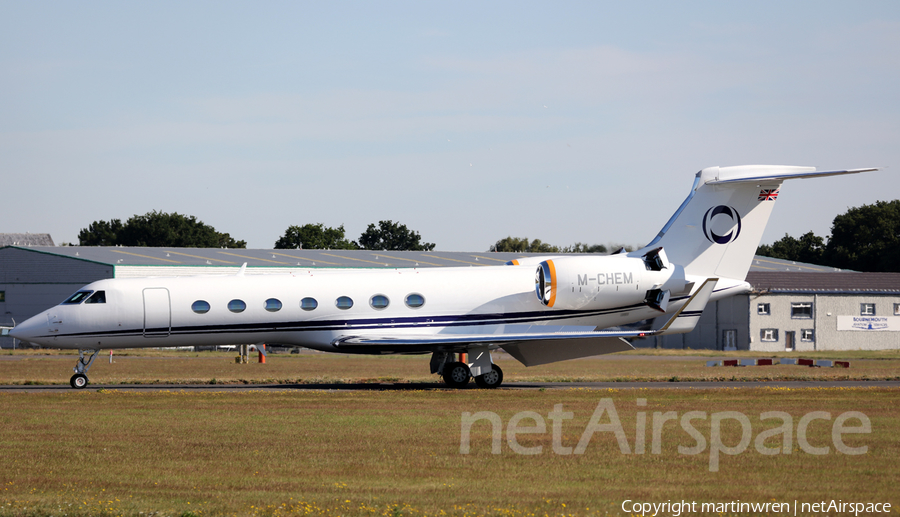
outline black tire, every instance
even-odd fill
[[[87,376],[79,373],[72,376],[70,380],[70,384],[72,388],[77,389],[82,389],[87,386],[88,382]]]
[[[501,368],[495,364],[492,367],[492,371],[475,377],[475,383],[479,388],[488,389],[493,389],[498,387],[502,384],[503,378],[503,373]]]
[[[455,388],[461,388],[467,385],[471,377],[471,373],[467,365],[461,362],[452,362],[445,365],[442,374],[444,382],[449,386]]]

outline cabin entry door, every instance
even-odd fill
[[[171,309],[169,293],[167,289],[163,288],[147,288],[143,290],[144,312],[144,336],[148,338],[156,338],[169,336],[171,328]]]

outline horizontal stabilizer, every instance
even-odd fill
[[[778,168],[770,166],[761,166],[766,168],[762,174],[753,174],[753,170],[747,170],[745,174],[740,174],[733,178],[721,177],[714,180],[707,181],[706,184],[711,185],[730,184],[748,182],[780,182],[787,179],[807,179],[821,177],[860,173],[880,170],[880,168],[866,168],[826,171],[816,171],[811,167],[782,167],[782,169],[798,169],[796,170],[778,170]],[[755,166],[745,166],[743,167],[733,167],[729,169],[750,169]],[[801,169],[807,169],[804,171],[797,171]]]

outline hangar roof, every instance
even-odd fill
[[[191,248],[139,247],[37,246],[16,246],[22,249],[116,266],[240,266],[246,262],[249,267],[340,267],[357,268],[474,266],[501,265],[513,259],[548,254],[495,252],[408,251],[261,249]],[[828,267],[799,263],[767,257],[756,256],[751,265],[751,271],[829,272],[836,270]]]
[[[7,246],[29,246],[27,247],[39,246],[46,247],[55,245],[49,233],[44,233],[35,234],[29,233],[0,233],[0,247]]]
[[[835,294],[852,294],[856,293],[883,294],[900,294],[900,273],[877,273],[843,272],[824,273],[810,272],[803,273],[793,272],[764,272],[752,271],[747,275],[747,280],[756,292],[786,293]]]

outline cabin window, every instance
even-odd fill
[[[198,314],[203,314],[208,313],[211,307],[209,303],[203,300],[198,300],[193,303],[191,307],[194,312]]]
[[[340,296],[336,301],[336,305],[338,309],[345,310],[350,309],[353,305],[353,300],[346,296]]]
[[[317,308],[318,304],[316,299],[310,297],[306,297],[301,300],[300,305],[301,309],[307,311],[311,311]]]
[[[812,318],[812,303],[791,303],[791,318]]]
[[[91,295],[85,302],[85,304],[105,304],[106,302],[105,291],[100,290]]]
[[[418,308],[423,306],[425,302],[423,295],[413,293],[408,295],[405,300],[406,305],[411,308]]]
[[[276,312],[282,309],[282,302],[277,299],[271,298],[265,301],[265,309],[270,312]]]
[[[78,304],[82,302],[89,296],[94,292],[92,291],[79,291],[68,298],[61,304]]]
[[[246,304],[244,301],[237,299],[231,300],[228,304],[228,310],[234,313],[238,313],[243,312],[246,308]]]
[[[389,300],[386,296],[378,294],[380,295],[374,295],[370,300],[370,305],[375,309],[383,309],[389,306]]]
[[[761,329],[761,341],[768,342],[778,342],[778,329]]]
[[[860,315],[867,316],[875,316],[876,312],[875,303],[860,303]]]

